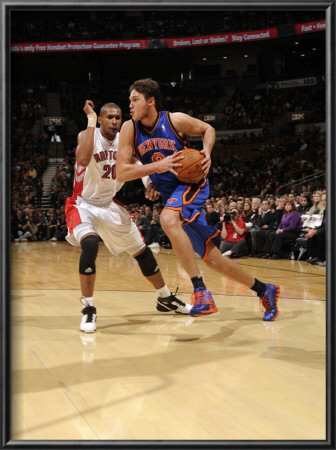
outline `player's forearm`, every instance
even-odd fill
[[[118,158],[117,161],[117,179],[121,182],[125,182],[145,177],[154,173],[158,171],[158,163],[152,163],[144,165],[121,163],[118,164]]]
[[[209,151],[210,154],[211,152],[215,142],[215,131],[213,127],[211,126],[209,126],[205,131],[204,135],[203,136],[203,149]]]
[[[83,167],[86,167],[89,163],[92,157],[93,152],[94,148],[94,132],[95,128],[91,127],[88,127],[86,131],[84,133],[79,145],[78,145],[76,154],[76,158],[79,165]]]

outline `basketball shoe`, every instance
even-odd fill
[[[86,333],[92,333],[96,331],[96,320],[97,316],[96,313],[96,309],[94,306],[90,306],[82,297],[80,300],[84,307],[81,312],[83,314],[80,325],[80,331],[82,331]]]
[[[261,305],[264,307],[265,311],[263,318],[264,321],[271,321],[275,320],[278,315],[278,308],[277,304],[280,293],[280,286],[271,284],[265,283],[266,287],[266,290],[259,300]]]
[[[161,312],[169,312],[173,311],[178,314],[189,314],[192,307],[191,305],[183,302],[176,297],[177,289],[175,293],[176,294],[171,294],[169,297],[165,298],[158,297],[157,302],[156,309]]]
[[[218,309],[215,304],[214,300],[210,291],[202,288],[197,288],[192,295],[192,302],[193,306],[190,312],[190,316],[201,316],[216,313]]]

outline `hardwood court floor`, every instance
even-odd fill
[[[12,364],[11,403],[12,409],[11,440],[302,440],[326,440],[325,329],[325,268],[298,261],[241,258],[237,263],[263,281],[280,283],[282,289],[279,304],[280,314],[275,322],[263,323],[257,297],[252,291],[209,270],[200,259],[200,266],[207,286],[211,287],[219,312],[208,317],[194,318],[186,316],[156,312],[156,295],[151,286],[142,276],[134,260],[126,254],[114,258],[101,243],[98,259],[95,299],[98,316],[97,333],[86,335],[79,331],[81,310],[78,274],[78,261],[80,250],[64,242],[40,242],[36,243],[12,243],[11,248],[11,331]],[[167,284],[172,291],[179,285],[178,297],[190,302],[191,284],[171,250],[160,249],[156,255]]]

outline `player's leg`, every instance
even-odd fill
[[[262,304],[266,310],[263,319],[266,321],[275,320],[278,314],[278,308],[277,304],[280,292],[280,287],[277,285],[264,283],[255,278],[247,272],[242,269],[237,263],[227,258],[223,258],[220,252],[213,242],[209,242],[207,255],[204,261],[208,267],[225,276],[230,278],[239,283],[256,292]]]
[[[99,246],[99,238],[97,234],[91,231],[90,233],[83,235],[80,240],[80,244],[82,249],[79,262],[79,272],[81,291],[82,294],[81,301],[83,305],[82,314],[83,314],[80,325],[80,330],[89,333],[96,331],[96,319],[97,315],[93,297],[96,274],[96,267],[95,262],[97,257]]]
[[[167,208],[164,208],[160,216],[160,222],[163,229],[169,238],[175,253],[182,266],[189,276],[193,285],[194,291],[191,297],[191,299],[193,306],[190,313],[194,316],[208,315],[218,311],[213,299],[211,292],[207,290],[200,272],[195,255],[192,243],[189,237],[183,228],[180,213],[180,211]]]
[[[68,232],[66,239],[71,245],[77,246],[81,246],[82,251],[80,256],[79,265],[79,277],[82,296],[80,300],[83,306],[82,312],[82,316],[80,324],[80,330],[89,333],[96,332],[96,309],[94,305],[93,296],[96,272],[95,263],[98,251],[99,241],[98,234],[92,224],[92,218],[100,208],[87,207],[86,201],[82,200],[79,206],[74,198],[68,196],[65,209]]]
[[[82,250],[80,257],[79,264],[79,272],[81,291],[83,297],[88,298],[93,297],[96,274],[96,269],[95,262],[97,257],[99,245],[99,239],[96,233],[91,233],[84,235],[80,242]]]
[[[200,271],[196,260],[191,242],[188,237],[182,226],[181,216],[179,211],[166,208],[164,208],[161,213],[160,218],[160,223],[162,227],[169,239],[176,255],[181,264],[189,276],[191,278],[200,276]]]
[[[158,295],[157,304],[156,309],[161,312],[168,312],[173,311],[176,313],[185,314],[189,314],[192,305],[183,302],[176,297],[176,293],[172,294],[165,283],[156,260],[150,248],[146,246],[133,255],[139,265],[140,269],[147,280],[152,284]]]

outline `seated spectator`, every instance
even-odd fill
[[[254,213],[252,209],[252,205],[251,201],[247,199],[244,203],[243,206],[243,210],[240,216],[240,217],[245,223],[249,223],[251,221],[251,217]]]
[[[152,248],[159,247],[164,233],[161,227],[160,222],[160,209],[157,207],[153,207],[153,211],[151,220],[146,232],[145,239],[145,241],[146,245]]]
[[[61,213],[61,214],[58,221],[58,225],[56,230],[53,236],[50,240],[53,241],[65,241],[65,237],[67,234],[67,225],[66,220],[65,213]]]
[[[280,223],[276,231],[274,231],[269,234],[263,250],[266,254],[262,257],[265,259],[279,259],[282,257],[280,256],[282,249],[283,245],[285,241],[295,241],[298,236],[300,231],[302,228],[302,220],[300,214],[296,211],[295,206],[295,202],[288,200],[285,202],[284,211]]]
[[[265,196],[267,197],[266,198],[269,202],[269,206],[271,210],[275,211],[276,207],[276,199],[274,195],[270,194],[269,194]]]
[[[254,228],[254,226],[257,221],[259,217],[259,214],[261,210],[261,202],[260,198],[256,197],[252,199],[252,203],[251,201],[252,207],[252,211],[250,215],[250,219],[247,223],[246,221],[247,233],[246,238],[247,253],[248,255],[251,251],[251,243],[252,245],[250,230]]]
[[[58,228],[58,219],[55,214],[54,210],[51,209],[49,212],[49,217],[47,223],[46,238],[47,240],[51,239],[54,235]]]
[[[136,219],[136,224],[143,235],[144,236],[145,236],[148,228],[152,219],[152,210],[150,206],[145,206],[145,214],[143,214],[141,213]]]
[[[230,211],[224,215],[224,219],[222,223],[221,232],[221,243],[219,249],[224,256],[228,256],[231,258],[236,258],[244,256],[246,253],[246,242],[245,240],[247,229],[245,222],[239,217],[239,213],[237,209],[230,209]]]
[[[259,214],[261,207],[261,202],[260,198],[256,197],[254,198],[252,198],[252,203],[251,201],[252,207],[252,211],[250,217],[250,221],[248,222],[246,222],[247,230],[249,230],[254,224],[257,220],[259,216]]]
[[[218,203],[218,207],[219,219],[218,223],[220,223],[222,221],[227,208],[225,202],[222,200],[221,199]],[[218,227],[218,224],[215,225]]]
[[[322,195],[324,193],[320,190],[316,190],[313,194],[313,204],[312,206],[307,213],[312,215],[315,214],[319,214],[322,209]]]
[[[215,209],[213,203],[210,203],[206,205],[206,211],[205,215],[206,219],[208,225],[215,226],[220,220],[220,214]]]
[[[244,197],[238,197],[236,202],[237,204],[237,208],[239,212],[239,214],[242,214],[244,210],[244,205],[245,201]]]
[[[27,218],[24,225],[22,225],[22,228],[18,230],[18,235],[19,237],[14,239],[15,242],[26,242],[29,240],[31,240],[36,233],[37,229],[36,225],[30,220],[32,219]]]
[[[284,211],[284,206],[286,201],[286,197],[275,198],[275,205],[276,209],[274,210],[270,208],[272,212],[272,221],[268,225],[268,229],[265,225],[261,230],[255,230],[259,232],[254,236],[256,237],[255,244],[253,248],[254,252],[251,256],[255,256],[260,258],[266,255],[263,249],[268,238],[270,231],[276,231],[281,221],[282,216]]]
[[[37,240],[41,241],[42,240],[46,240],[47,238],[47,224],[48,220],[41,210],[40,210],[37,212],[36,219],[37,233],[36,234]]]
[[[297,207],[296,202],[296,198],[297,194],[294,192],[290,192],[288,195],[288,200],[290,200],[294,202],[296,207]]]
[[[19,239],[23,234],[23,227],[26,223],[26,220],[21,209],[17,209],[16,214],[12,219],[11,222],[11,231],[12,239],[18,241]]]
[[[134,221],[138,228],[143,225],[146,221],[147,220],[145,215],[144,215],[142,211],[139,207],[136,207],[132,209],[131,217],[133,221]]]
[[[297,211],[301,216],[307,214],[308,214],[308,212],[312,206],[310,198],[310,196],[306,194],[301,194],[300,197],[299,202],[299,206],[297,207]]]
[[[313,229],[308,230],[304,237],[307,238],[307,254],[308,258],[306,260],[309,264],[325,266],[326,264],[326,240],[325,236],[326,228],[326,193],[322,193],[322,197],[323,219],[321,225]]]
[[[278,223],[277,218],[273,211],[270,208],[269,200],[265,199],[262,202],[262,208],[258,218],[254,226],[250,231],[251,239],[251,251],[248,256],[257,256],[262,250],[269,233],[272,231],[276,230]]]

